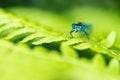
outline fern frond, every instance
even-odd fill
[[[115,36],[116,33],[115,32],[111,32],[105,40],[101,41],[101,44],[105,46],[106,48],[110,48],[113,44],[114,45],[116,34]]]
[[[63,57],[68,58],[73,58],[77,59],[78,58],[78,54],[77,53],[73,48],[68,45],[66,45],[66,42],[63,42],[60,47],[62,52]]]
[[[14,44],[8,41],[4,40],[0,40],[0,64],[3,66],[0,66],[0,74],[4,75],[0,79],[6,80],[10,79],[11,80],[18,80],[22,75],[22,80],[29,80],[33,79],[38,80],[42,79],[43,80],[60,79],[65,80],[71,78],[69,79],[76,80],[81,80],[79,79],[86,80],[94,80],[98,79],[103,80],[109,79],[107,80],[114,80],[112,79],[118,80],[120,79],[119,66],[120,63],[116,60],[115,59],[111,60],[109,65],[107,67],[105,64],[104,58],[99,54],[97,55],[90,61],[86,59],[77,59],[69,57],[63,57],[59,55],[50,55],[51,51],[47,50],[43,47],[37,47],[31,50],[30,48],[25,45],[19,44]],[[61,47],[62,52],[66,54],[67,53],[72,51],[73,54],[77,54],[76,53],[72,48],[66,49],[69,48],[65,45],[62,45]],[[60,53],[58,52],[54,52],[58,54]],[[53,51],[52,52],[53,54]],[[113,70],[114,69],[116,70]],[[86,74],[83,74],[84,73]],[[14,75],[16,76],[13,76]]]
[[[0,24],[1,26],[0,31],[0,35],[1,37],[5,37],[5,39],[9,39],[15,41],[27,42],[26,41],[28,42],[32,40],[30,39],[35,39],[39,37],[40,37],[40,38],[35,41],[34,40],[31,44],[35,45],[39,45],[45,43],[49,43],[51,42],[64,40],[66,39],[61,36],[59,36],[57,32],[55,33],[56,32],[51,32],[51,33],[46,29],[44,29],[44,26],[37,25],[30,21],[26,21],[25,19],[17,18],[16,16],[12,15],[12,17],[8,15],[10,14],[3,12],[0,13],[1,14],[0,16],[4,16],[5,17],[0,17],[1,22]],[[37,36],[33,36],[35,35],[37,34]],[[44,37],[44,39],[42,38],[41,37]],[[52,35],[49,35],[50,34]],[[46,36],[43,36],[44,35]]]
[[[40,24],[37,24],[33,21],[31,21],[28,19],[16,17],[16,16],[10,13],[6,13],[5,11],[1,10],[0,15],[0,22],[1,20],[0,27],[0,38],[3,38],[17,42],[27,43],[31,44],[35,46],[45,44],[45,43],[48,44],[54,42],[60,42],[60,45],[63,42],[65,42],[65,45],[68,45],[73,47],[73,49],[82,50],[90,49],[91,50],[95,52],[100,53],[106,54],[112,57],[114,57],[119,60],[120,60],[120,57],[118,53],[112,49],[109,49],[114,45],[115,37],[115,32],[112,32],[107,38],[100,42],[94,41],[85,41],[79,38],[71,39],[67,39],[64,35],[66,34],[63,29],[65,26],[64,24],[60,30],[60,25],[56,23],[55,24],[57,25],[52,26],[54,25],[48,24],[47,26],[41,22],[43,18],[38,22]],[[32,17],[30,14],[28,15]],[[58,25],[59,27],[57,30]],[[66,27],[65,32],[67,28]],[[51,23],[53,23],[52,21]]]
[[[6,37],[4,38],[9,39],[11,39],[15,41],[16,40],[21,40],[19,39],[24,38],[29,35],[35,32],[35,31],[28,28],[22,28],[24,29],[19,29],[15,31],[14,31],[11,33]]]

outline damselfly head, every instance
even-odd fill
[[[72,25],[72,29],[76,29],[76,24],[74,22]]]

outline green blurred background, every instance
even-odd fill
[[[23,6],[32,7],[36,7],[42,9],[53,11],[59,13],[60,13],[67,10],[77,6],[91,6],[101,8],[107,10],[114,10],[118,12],[120,11],[119,8],[120,10],[120,0],[13,0],[15,1],[11,0],[0,0],[0,7],[4,7],[6,8],[16,6]]]
[[[119,69],[119,62],[113,59],[114,60],[110,62],[109,66],[106,66],[106,63],[102,56],[98,54],[98,53],[91,50],[91,52],[88,50],[78,50],[78,51],[72,48],[67,47],[68,49],[65,48],[63,44],[63,48],[59,47],[58,46],[61,46],[62,42],[58,42],[59,44],[55,43],[55,45],[52,44],[54,43],[46,43],[47,41],[46,39],[45,43],[43,40],[43,45],[38,45],[40,46],[33,45],[37,48],[34,49],[29,46],[25,47],[18,44],[18,46],[14,45],[10,43],[9,44],[3,41],[0,41],[0,49],[1,53],[7,53],[5,54],[0,54],[1,65],[0,68],[0,76],[1,76],[0,80],[54,80],[120,80]],[[93,24],[93,37],[96,41],[100,41],[105,39],[110,32],[115,31],[117,35],[115,44],[110,47],[111,50],[116,50],[116,54],[119,58],[120,50],[120,35],[120,14],[119,16],[120,10],[120,0],[13,0],[0,0],[0,7],[5,8],[3,9],[8,10],[17,15],[12,14],[15,16],[19,19],[22,19],[18,17],[18,16],[22,17],[28,24],[30,19],[31,23],[35,22],[34,21],[40,24],[40,27],[45,28],[46,31],[50,32],[50,35],[55,34],[57,34],[58,37],[62,35],[66,35],[71,29],[71,24],[74,22],[83,21],[81,22],[89,23]],[[81,56],[78,58],[69,58],[64,55],[64,53],[69,55],[69,53],[75,55],[73,54],[77,54]],[[94,53],[95,57],[93,57],[92,53]],[[9,56],[10,50],[12,55],[10,55]],[[9,16],[9,11],[8,14],[4,14]],[[63,56],[61,56],[57,54],[61,54]],[[14,16],[15,20],[17,19]],[[3,45],[3,44],[7,44],[8,45]],[[46,55],[46,54],[50,54],[51,55]],[[37,31],[41,33],[39,30]],[[56,39],[56,36],[55,38],[52,39]],[[33,26],[32,27],[34,30]],[[38,47],[41,46],[40,48]]]

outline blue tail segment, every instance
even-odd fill
[[[92,26],[94,25],[90,24],[85,24],[86,28],[91,29],[92,29]]]
[[[90,34],[92,31],[92,26],[94,25],[90,24],[85,24],[86,28],[86,31]]]

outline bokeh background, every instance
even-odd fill
[[[0,0],[0,5],[1,3],[0,7],[8,8],[9,7],[19,6],[34,7],[47,10],[53,11],[57,13],[62,13],[62,12],[77,6],[89,6],[101,8],[107,10],[114,10],[118,12],[120,12],[120,1],[118,0],[14,0],[16,1],[8,0]]]
[[[7,26],[1,25],[4,26],[0,28],[1,34],[0,32],[0,38],[8,38],[8,41],[0,40],[0,52],[5,54],[0,54],[0,80],[120,80],[120,76],[119,72],[120,66],[119,67],[120,51],[120,24],[120,0],[0,0],[0,7],[4,9],[7,12],[1,11],[1,16],[5,17],[5,21],[0,16],[1,21],[0,25],[1,24],[8,21],[12,21]],[[98,51],[96,48],[92,50],[88,49],[82,49],[89,46],[88,44],[84,44],[77,47],[81,49],[73,48],[69,47],[64,44],[64,40],[66,35],[71,29],[71,24],[79,22],[80,21],[92,24],[93,26],[91,37],[97,42],[104,40],[105,43],[111,43],[109,44],[104,44],[110,46],[110,49],[108,46],[108,50],[116,52],[111,56],[107,56],[110,54],[102,54],[102,49],[98,47]],[[26,29],[27,24],[28,34],[30,29],[38,31],[38,34],[34,36],[37,37],[43,35],[42,30],[46,30],[47,36],[44,38],[36,38],[25,44],[21,44],[22,39],[28,36],[24,32],[19,35],[20,32],[17,33],[17,29],[14,29],[14,24],[12,25],[13,29],[9,31],[9,27],[11,27],[12,22],[18,25],[25,25],[22,27]],[[114,30],[111,37],[105,40],[108,34]],[[15,37],[14,34],[12,39],[11,35],[9,38],[9,33],[12,33],[19,36]],[[35,41],[39,43],[33,44],[28,44]],[[61,35],[63,40],[59,41],[59,36],[61,39]],[[52,36],[52,41],[51,38],[49,40],[49,36]],[[110,38],[115,38],[115,44],[113,39]],[[58,42],[54,42],[54,38],[56,41]],[[73,42],[77,42],[74,39]],[[70,40],[70,45],[72,42]],[[116,37],[114,37],[115,35],[116,33]],[[51,42],[47,41],[50,40]],[[23,36],[23,38],[20,37]],[[57,34],[57,39],[56,37]],[[103,52],[104,53],[104,49]]]

